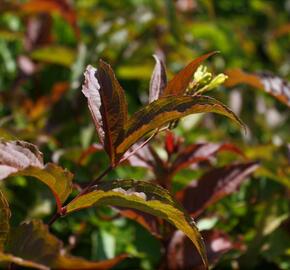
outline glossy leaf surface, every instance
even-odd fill
[[[82,91],[87,98],[90,111],[99,136],[100,140],[109,156],[113,165],[115,165],[116,161],[115,151],[117,139],[119,138],[123,138],[123,129],[127,120],[127,105],[124,92],[116,78],[110,66],[101,60],[100,62],[98,70],[88,65],[85,75],[85,80]]]
[[[122,155],[132,145],[149,132],[157,128],[161,127],[174,120],[181,118],[190,114],[211,112],[223,115],[233,120],[240,125],[243,125],[240,119],[227,107],[215,99],[205,96],[197,96],[193,97],[187,96],[182,96],[178,97],[167,97],[161,98],[140,109],[128,120],[125,131],[124,140],[120,142],[117,148],[117,154]]]
[[[203,241],[197,228],[193,221],[174,200],[168,192],[168,191],[158,186],[145,182],[129,180],[122,180],[120,181],[115,181],[105,182],[99,185],[92,191],[77,198],[67,205],[67,213],[69,213],[93,206],[107,205],[125,207],[136,209],[162,218],[168,221],[186,234],[194,244],[206,265],[207,260],[205,254]]]

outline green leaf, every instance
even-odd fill
[[[8,203],[4,195],[0,189],[0,251],[2,251],[10,228],[9,224],[9,220],[11,215]]]
[[[116,181],[104,182],[97,186],[96,189],[78,197],[67,205],[67,214],[81,209],[93,206],[108,205],[131,208],[139,210],[156,216],[165,219],[184,232],[191,240],[194,244],[202,258],[206,266],[207,264],[207,259],[202,238],[193,220],[189,216],[173,198],[168,191],[156,185],[147,182],[128,180]]]
[[[120,156],[132,146],[136,142],[145,135],[145,134],[170,122],[178,119],[190,114],[210,112],[221,114],[230,118],[243,127],[241,120],[228,108],[220,102],[212,98],[205,96],[197,96],[192,97],[188,96],[166,97],[161,98],[145,106],[138,111],[130,118],[126,124],[124,140],[120,142],[117,148],[117,155]]]
[[[30,57],[34,60],[53,64],[57,64],[65,66],[69,68],[71,67],[75,60],[76,56],[76,52],[73,50],[67,47],[57,46],[46,46],[48,47],[44,47],[34,50],[30,55]]]
[[[183,95],[190,82],[193,78],[193,76],[199,65],[205,60],[209,57],[217,53],[218,52],[212,52],[207,54],[206,54],[199,57],[194,60],[190,63],[183,69],[177,74],[173,77],[173,79],[169,81],[166,87],[163,92],[163,96],[178,95]]]
[[[44,165],[43,163],[42,154],[35,145],[22,141],[0,141],[0,180],[4,179],[10,176],[31,176],[36,178],[48,186],[55,196],[55,197],[59,211],[62,205],[62,204],[67,198],[71,192],[72,188],[72,181],[73,175],[69,171],[51,163]]]
[[[114,166],[116,162],[115,150],[116,148],[116,142],[119,137],[123,137],[123,130],[128,117],[126,100],[124,91],[117,80],[111,67],[106,63],[101,60],[99,65],[99,69],[97,70],[91,66],[88,66],[85,73],[85,80],[82,91],[88,100],[88,105],[101,142],[103,144],[106,151],[110,157],[112,165]]]

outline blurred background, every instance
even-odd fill
[[[232,248],[215,263],[213,269],[290,269],[290,222],[289,218],[290,152],[289,148],[290,136],[289,102],[290,90],[289,84],[279,81],[281,77],[286,81],[290,79],[290,0],[218,0],[125,0],[121,1],[109,0],[30,0],[26,1],[0,0],[0,135],[5,138],[26,140],[39,146],[46,162],[54,161],[74,172],[76,183],[84,183],[99,175],[109,162],[104,152],[83,155],[90,146],[98,141],[81,88],[85,67],[89,64],[97,67],[100,57],[111,64],[119,81],[125,90],[131,114],[147,102],[150,77],[155,64],[152,54],[157,54],[165,61],[169,79],[194,58],[211,51],[220,51],[204,63],[213,74],[227,73],[230,80],[209,95],[225,103],[241,118],[248,128],[248,132],[244,133],[235,124],[224,118],[210,114],[185,117],[174,131],[188,144],[201,141],[218,142],[230,142],[239,146],[249,159],[260,161],[262,165],[248,181],[242,184],[239,190],[207,209],[203,217],[203,226],[208,229],[217,228],[226,233],[232,241],[240,243],[239,248]],[[78,243],[72,247],[72,253],[93,260],[107,259],[126,252],[132,256],[117,267],[117,269],[158,269],[162,258],[162,243],[136,222],[120,217],[107,208],[86,210],[57,221],[52,231],[68,245],[73,237]],[[49,218],[56,208],[48,188],[21,176],[0,184],[7,193],[12,211],[12,225],[16,226],[25,218]],[[108,179],[125,178],[148,179],[152,176],[146,169],[124,165],[109,174]],[[177,190],[200,175],[203,169],[197,168],[193,170],[184,170],[174,177],[173,189]],[[221,166],[236,158],[229,154],[221,154],[213,160],[215,166]],[[255,80],[262,80],[265,87],[256,87]],[[266,81],[272,85],[271,94],[267,93]],[[243,79],[240,73],[253,75]],[[279,93],[282,84],[284,93]],[[273,93],[278,86],[278,94]]]

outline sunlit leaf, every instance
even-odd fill
[[[191,240],[194,244],[202,258],[204,263],[206,264],[206,257],[204,251],[204,245],[197,228],[193,221],[174,200],[168,192],[168,191],[158,186],[142,181],[122,180],[120,181],[116,181],[104,182],[89,192],[75,199],[66,206],[67,214],[85,208],[94,206],[107,205],[132,208],[160,217],[168,221],[184,232]]]
[[[71,67],[75,60],[76,54],[76,52],[70,48],[61,46],[45,46],[47,47],[42,47],[31,52],[30,57],[34,60],[47,63],[63,65],[69,68]]]
[[[179,96],[177,97],[164,97],[157,100],[142,108],[130,117],[126,124],[124,140],[120,142],[117,148],[117,155],[122,155],[127,150],[136,142],[149,132],[157,128],[161,127],[170,122],[191,114],[200,113],[212,112],[226,116],[233,120],[240,125],[243,125],[241,121],[230,109],[215,99],[205,96],[197,96],[193,97],[187,96]]]
[[[157,55],[153,55],[153,58],[154,56],[156,62],[155,67],[152,74],[150,82],[149,95],[149,103],[153,102],[153,101],[158,99],[162,94],[163,91],[166,86],[167,82],[166,69],[164,64],[161,59],[159,59]]]
[[[67,198],[71,192],[72,188],[72,181],[73,175],[68,171],[54,164],[50,163],[44,165],[42,157],[42,154],[35,145],[22,141],[10,141],[6,142],[2,141],[0,143],[0,180],[1,180],[10,176],[31,176],[36,178],[48,186],[54,194],[59,210],[61,205]]]
[[[247,163],[241,163],[213,169],[205,174],[197,181],[193,181],[182,190],[177,193],[176,196],[177,198],[192,216],[198,216],[205,208],[226,196],[232,193],[237,190],[241,183],[249,177],[259,166],[257,162],[251,162]]]
[[[225,86],[232,87],[239,84],[246,84],[264,91],[268,93],[283,103],[290,107],[290,84],[286,81],[279,77],[272,74],[268,72],[256,73],[247,73],[239,69],[230,69],[226,73],[229,77],[227,81],[225,82]]]
[[[10,228],[9,224],[9,220],[11,215],[8,203],[4,195],[0,189],[0,251],[2,251]]]
[[[279,147],[271,144],[266,144],[268,145],[263,145],[244,147],[245,152],[250,159],[255,160],[261,160],[261,165],[255,174],[260,177],[261,177],[273,180],[283,185],[288,188],[290,188],[290,172],[289,159],[287,151],[289,151],[287,146],[280,145]]]
[[[21,40],[25,37],[24,36],[22,32],[14,32],[7,30],[0,29],[0,36],[1,40],[13,41],[17,40]]]
[[[124,92],[116,78],[110,66],[101,60],[98,70],[89,65],[87,68],[85,74],[85,80],[82,91],[87,98],[90,111],[94,121],[100,140],[111,159],[112,165],[115,165],[116,161],[115,151],[117,139],[123,136],[123,129],[127,120],[127,105]]]
[[[212,52],[207,54],[206,54],[197,58],[190,63],[183,69],[177,74],[173,77],[173,79],[169,81],[166,87],[163,92],[163,96],[178,95],[183,95],[190,82],[193,78],[193,76],[196,70],[201,63],[209,57],[215,54],[216,54],[216,52]]]

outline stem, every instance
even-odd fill
[[[50,228],[54,222],[61,216],[57,211],[52,217],[47,224]]]
[[[114,168],[110,165],[108,168],[95,179],[91,182],[78,194],[76,198],[86,193],[91,187],[95,185],[106,175]]]
[[[114,168],[111,165],[104,171],[95,179],[86,186],[73,200],[74,200],[84,194],[93,186],[98,182],[107,174]],[[66,206],[63,206],[61,212],[56,212],[52,217],[47,224],[50,228],[52,226],[57,219],[64,215],[65,215],[66,210]]]

